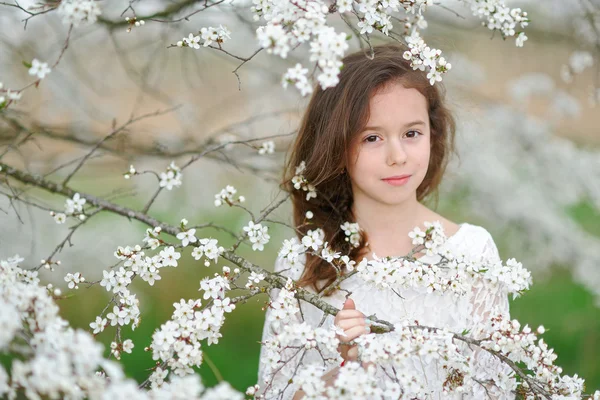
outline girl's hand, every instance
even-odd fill
[[[349,342],[366,333],[370,333],[369,325],[367,325],[365,315],[356,309],[353,299],[348,298],[345,302],[342,309],[335,315],[334,324],[344,330],[346,336],[336,335],[336,336],[340,342]],[[346,361],[357,361],[358,357],[358,348],[356,344],[349,346],[351,345],[340,344],[338,350],[342,358]]]

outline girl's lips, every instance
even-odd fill
[[[383,179],[383,181],[393,186],[399,186],[403,185],[407,183],[411,176],[410,175],[402,178],[389,178]]]

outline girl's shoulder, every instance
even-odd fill
[[[494,255],[498,253],[497,248],[492,236],[488,230],[481,226],[464,222],[460,224],[458,229],[454,235],[448,237],[447,241],[453,250],[463,253],[479,255],[483,254]]]

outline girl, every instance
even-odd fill
[[[365,258],[407,255],[413,247],[409,233],[416,227],[424,228],[427,221],[439,221],[448,238],[447,244],[456,253],[481,255],[493,261],[500,261],[493,239],[484,228],[466,223],[458,225],[425,206],[423,201],[435,194],[454,146],[455,122],[444,101],[440,83],[431,86],[424,72],[414,70],[402,56],[405,49],[395,45],[375,46],[372,60],[361,51],[347,56],[337,86],[323,90],[317,87],[306,110],[286,168],[284,183],[292,198],[294,224],[301,238],[319,228],[323,230],[322,242],[357,262]],[[296,264],[278,257],[275,270],[296,280],[298,285],[312,292],[321,294],[323,299],[340,310],[336,316],[323,319],[323,312],[301,300],[297,320],[307,322],[311,327],[337,325],[347,336],[337,338],[346,343],[370,331],[364,319],[367,314],[395,324],[404,320],[417,321],[421,325],[447,328],[455,332],[460,332],[487,318],[492,308],[508,313],[507,296],[482,284],[474,286],[468,294],[460,297],[411,289],[402,292],[375,290],[354,277],[343,281],[338,291],[328,287],[337,277],[335,268],[322,258],[307,251]],[[273,323],[268,309],[264,328],[258,381],[265,398],[300,399],[306,394],[291,381],[300,364],[323,363],[327,356],[313,350],[300,355],[295,351],[283,351],[276,356],[265,345],[280,328]],[[475,351],[471,360],[476,366],[479,385],[469,393],[449,394],[443,391],[443,380],[437,364],[421,362],[398,372],[424,386],[428,398],[494,399],[515,398],[505,383],[501,389],[492,380],[509,372],[487,353]],[[337,349],[345,361],[358,360],[357,346],[342,345]],[[266,358],[280,357],[281,368],[267,368],[262,361]],[[335,380],[340,364],[322,377],[329,386]],[[312,187],[296,190],[298,170]],[[279,290],[272,290],[271,297],[275,299]],[[341,226],[350,231],[350,235],[344,234]],[[357,394],[354,398],[371,397]],[[418,259],[428,261],[425,254]],[[309,195],[313,188],[317,196]]]

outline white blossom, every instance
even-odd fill
[[[262,155],[267,154],[273,154],[275,150],[275,146],[274,141],[270,140],[262,143],[261,147],[259,148],[258,153]]]
[[[238,192],[232,185],[228,185],[223,189],[219,193],[215,195],[215,199],[214,204],[216,207],[220,207],[223,203],[227,203],[229,205],[233,204],[237,202],[243,203],[246,199],[242,196],[238,196],[237,201],[234,196]]]
[[[253,221],[249,221],[248,225],[242,229],[247,232],[247,236],[252,244],[252,249],[254,250],[263,251],[264,247],[264,244],[268,244],[270,237],[271,236],[267,233],[269,228],[259,223],[255,225]]]
[[[99,3],[93,0],[62,0],[59,5],[57,11],[62,18],[64,24],[78,26],[82,24],[90,24],[96,22],[97,18],[101,13]]]
[[[197,239],[194,235],[195,235],[196,229],[191,229],[181,232],[176,235],[177,239],[181,240],[182,242],[182,246],[186,247],[190,243],[194,243],[198,240]]]
[[[45,76],[51,72],[51,70],[46,62],[41,62],[37,59],[33,59],[31,63],[31,67],[28,72],[30,76],[31,75],[37,76],[39,79],[43,79]]]
[[[68,289],[74,289],[72,288],[79,289],[78,284],[84,282],[85,278],[78,272],[77,272],[73,274],[68,272],[64,279],[68,284]]]
[[[172,190],[175,187],[181,186],[182,182],[182,176],[180,168],[175,165],[172,161],[166,172],[160,172],[160,179],[159,186],[164,187],[168,190]]]

